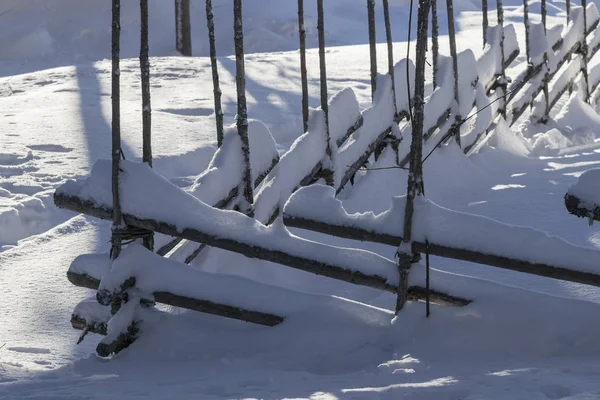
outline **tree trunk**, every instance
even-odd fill
[[[224,115],[221,103],[221,97],[222,93],[220,89],[218,66],[216,52],[215,36],[214,21],[214,17],[212,4],[212,0],[206,0],[206,11],[209,40],[210,55],[213,81],[213,89],[215,113],[216,125],[217,141],[218,147],[221,147],[223,140],[223,136],[224,124],[223,119]]]
[[[456,46],[455,28],[454,19],[453,0],[446,0],[447,4],[447,16],[448,22],[449,44],[453,67],[454,89],[454,96],[457,104],[457,108],[453,129],[455,133],[455,139],[459,146],[461,145],[460,129],[460,125],[462,122],[462,117],[460,114],[459,82],[458,62]],[[431,0],[434,2],[437,0]]]
[[[192,56],[191,33],[190,4],[190,0],[175,0],[176,37],[176,49],[184,56]]]
[[[306,34],[304,22],[304,0],[298,0],[298,16],[300,61],[300,66],[302,86],[302,104],[303,126],[303,132],[307,132],[308,128],[309,106],[307,74],[306,55]]]
[[[529,13],[529,0],[523,0],[524,12],[524,23],[526,42],[525,41],[526,49],[526,60],[529,64],[531,63],[530,50],[531,47],[530,38]]]
[[[112,0],[112,70],[111,79],[112,121],[112,180],[113,212],[112,219],[113,229],[120,227],[122,223],[122,216],[120,204],[119,187],[119,169],[121,156],[122,152],[121,148],[120,125],[120,0]],[[112,240],[111,257],[115,259],[119,256],[121,248],[120,244],[116,240]]]
[[[253,198],[253,187],[251,175],[250,154],[248,134],[248,128],[245,81],[244,47],[243,28],[242,22],[243,18],[242,7],[242,0],[234,0],[234,33],[236,61],[236,77],[237,99],[237,128],[242,144],[242,150],[244,162],[243,187],[243,196],[246,203],[243,212],[251,214],[250,210],[254,201]]]
[[[585,101],[588,102],[590,98],[589,81],[587,65],[588,65],[588,48],[586,39],[588,30],[587,19],[587,0],[581,0],[581,5],[583,9],[583,23],[584,27],[582,37],[580,42],[581,44],[580,49],[583,67],[582,66],[582,71],[584,79],[585,91]]]

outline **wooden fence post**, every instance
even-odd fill
[[[544,53],[544,71],[543,86],[544,102],[545,100],[544,114],[541,121],[542,123],[546,123],[548,121],[550,109],[549,86],[549,82],[550,78],[549,74],[548,57],[547,50]],[[547,34],[546,17],[547,13],[546,0],[541,0],[541,8],[542,24],[544,29],[545,39]]]
[[[583,15],[583,32],[580,41],[580,49],[582,61],[582,71],[584,79],[585,91],[585,101],[589,102],[590,97],[589,84],[588,70],[587,68],[588,62],[587,58],[588,54],[588,49],[586,37],[587,37],[587,0],[581,0],[581,3]]]
[[[437,10],[437,0],[431,0],[431,10],[432,20],[431,24],[432,34],[432,58],[433,80],[433,87],[434,89],[438,87],[437,82],[437,78],[436,76],[438,68],[439,42],[439,28]]]
[[[237,128],[242,144],[242,150],[244,161],[243,188],[244,199],[246,203],[241,211],[249,215],[252,214],[251,209],[253,202],[253,184],[251,175],[250,156],[248,133],[247,109],[245,89],[245,71],[244,58],[242,12],[242,0],[234,0],[233,4],[234,8],[234,36],[235,44],[236,66],[237,109]]]
[[[326,158],[322,173],[327,185],[333,186],[334,184],[331,143],[329,129],[329,115],[328,104],[327,81],[325,50],[324,14],[323,7],[323,0],[317,0],[318,22],[319,61],[320,65],[320,87],[321,107],[323,111],[325,120],[326,140]]]
[[[206,0],[206,12],[209,41],[209,46],[213,84],[213,90],[215,113],[216,125],[217,141],[218,147],[221,147],[223,140],[224,120],[224,114],[222,109],[221,98],[222,93],[220,87],[218,68],[218,63],[216,53],[214,21],[214,16],[212,4],[212,0]]]
[[[529,3],[528,5],[529,0],[523,0],[524,12],[524,24],[526,41],[525,46],[526,44],[526,59],[527,63],[531,65],[530,48],[531,44],[530,43],[530,37],[529,14]]]
[[[376,90],[377,76],[377,66],[376,43],[376,37],[375,14],[375,0],[367,0],[368,20],[369,43],[370,53],[370,63],[371,79],[372,99],[374,95]]]
[[[176,49],[184,56],[192,56],[191,33],[190,4],[190,0],[175,0],[176,40]]]
[[[151,106],[150,83],[150,73],[149,52],[148,33],[149,25],[148,16],[149,12],[148,7],[148,0],[140,0],[141,33],[140,54],[140,67],[141,77],[142,99],[143,151],[143,161],[152,167],[151,121]],[[143,238],[143,245],[152,252],[154,248],[154,233],[150,233]]]
[[[396,314],[402,309],[407,300],[408,286],[408,273],[414,258],[411,248],[412,219],[414,210],[414,200],[424,193],[422,161],[423,130],[424,120],[424,92],[425,70],[428,29],[428,19],[430,0],[419,0],[417,31],[414,101],[414,118],[412,122],[412,135],[405,213],[403,236],[403,242],[398,250],[400,278],[396,308]]]
[[[505,36],[503,24],[504,22],[503,4],[502,0],[497,0],[497,19],[500,32],[501,67],[501,72],[499,88],[502,90],[502,95],[503,99],[500,103],[499,109],[501,116],[506,120],[506,94],[507,86],[505,66],[505,51],[504,44]]]
[[[454,96],[457,104],[457,108],[453,130],[455,130],[455,139],[458,145],[461,146],[460,129],[460,125],[462,121],[462,118],[460,114],[459,81],[458,70],[458,62],[456,46],[455,30],[454,21],[453,0],[446,0],[447,6],[448,29],[450,50],[453,68],[454,86]],[[435,2],[437,0],[431,0]]]
[[[309,108],[307,73],[306,54],[306,32],[304,22],[304,0],[298,0],[298,19],[299,35],[300,57],[300,64],[302,87],[302,103],[303,125],[303,132],[307,132],[308,128]]]
[[[391,28],[391,25],[389,9],[389,0],[383,0],[383,6],[384,18],[386,34],[387,47],[388,59],[388,72],[390,75],[392,83],[392,93],[394,105],[395,113],[395,118],[397,118],[398,111],[397,110],[395,81],[394,66],[393,43]]]
[[[120,0],[112,0],[112,62],[111,85],[112,117],[111,127],[112,129],[112,190],[113,209],[112,222],[113,233],[111,251],[111,256],[113,260],[119,256],[121,249],[120,241],[114,234],[115,229],[120,228],[122,223],[122,214],[120,205],[119,186],[119,169],[122,152],[121,148],[120,125],[120,22]]]
[[[487,0],[482,0],[482,20],[483,42],[483,46],[484,48],[487,43],[487,30],[489,25],[488,20],[488,5]]]

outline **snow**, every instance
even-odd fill
[[[169,182],[146,165],[123,160],[120,165],[119,187],[122,212],[144,219],[151,219],[175,226],[180,233],[190,228],[219,239],[224,239],[277,251],[331,265],[337,265],[344,269],[382,277],[393,285],[398,279],[394,262],[373,253],[356,249],[344,249],[302,239],[291,235],[284,227],[277,224],[266,226],[253,219],[235,211],[214,209]],[[57,189],[57,194],[75,196],[82,200],[91,201],[98,207],[111,208],[112,203],[111,176],[111,160],[99,160],[94,166],[90,176],[82,181],[69,181]],[[165,207],[167,203],[177,204],[176,209]]]
[[[592,169],[585,172],[580,176],[575,184],[569,188],[568,193],[569,194],[574,196],[581,200],[583,204],[592,208],[599,204],[600,204],[600,169]]]
[[[415,200],[411,239],[423,243],[428,240],[433,244],[511,258],[550,266],[600,274],[600,270],[596,261],[600,254],[598,250],[573,245],[558,237],[553,237],[544,232],[528,227],[508,225],[483,216],[447,209],[420,197]],[[391,235],[398,238],[403,236],[405,197],[393,198],[391,209],[376,215],[371,212],[359,214],[348,214],[339,200],[335,199],[335,192],[333,188],[314,185],[301,189],[290,198],[284,210],[285,215],[321,221],[334,225],[357,227],[371,232]]]
[[[600,291],[596,288],[431,256],[432,286],[476,301],[464,308],[432,307],[432,315],[425,319],[423,303],[409,303],[391,325],[394,295],[325,278],[213,248],[204,249],[189,271],[236,279],[318,301],[287,316],[284,323],[271,329],[200,313],[164,307],[143,314],[140,337],[134,345],[109,361],[92,355],[100,337],[91,333],[79,346],[74,346],[81,332],[72,329],[68,319],[96,292],[71,286],[64,273],[75,258],[87,252],[72,267],[106,270],[110,224],[57,209],[52,203],[52,192],[67,180],[85,178],[98,158],[110,157],[110,61],[110,3],[89,0],[5,0],[0,7],[0,227],[0,291],[7,300],[0,303],[0,399],[124,398],[277,398],[548,399],[590,399],[599,398],[598,333],[597,315]],[[585,170],[600,166],[596,106],[583,103],[580,80],[571,97],[561,97],[546,126],[527,122],[509,128],[502,123],[469,159],[455,144],[438,148],[424,164],[426,196],[441,207],[488,217],[506,224],[529,226],[589,249],[600,248],[600,227],[585,224],[565,211],[563,196]],[[187,192],[213,159],[216,148],[210,61],[205,57],[175,58],[173,2],[150,0],[154,167],[157,173]],[[271,0],[244,1],[248,116],[263,121],[274,139],[278,153],[284,156],[302,133],[296,3]],[[337,111],[354,115],[371,107],[365,0],[329,0],[325,2],[329,93],[347,89]],[[141,161],[141,103],[139,85],[139,2],[123,0],[122,131],[126,160]],[[348,214],[381,215],[406,188],[406,172],[397,168],[395,152],[388,148],[368,169],[359,171],[353,185],[345,187],[338,196]],[[236,111],[231,10],[229,1],[213,0],[217,22],[217,43],[226,127],[233,123]],[[473,50],[480,74],[497,74],[499,56],[482,68],[480,3],[455,1],[458,51]],[[322,137],[288,162],[284,175],[268,197],[268,210],[287,202],[287,177],[301,177],[308,160],[318,163],[324,156]],[[513,78],[525,69],[522,1],[505,1],[507,56],[517,43],[522,52],[506,73]],[[320,105],[315,3],[307,2],[309,104],[314,109]],[[392,259],[395,247],[345,240],[293,229],[290,234],[342,248],[359,248]],[[395,59],[405,56],[408,1],[390,1]],[[207,54],[204,5],[191,1],[194,55]],[[566,21],[564,3],[548,3],[548,41],[555,44]],[[380,2],[376,1],[378,71],[388,71]],[[398,111],[407,110],[406,71],[402,60],[395,65]],[[472,120],[476,127],[463,129],[463,143],[486,126],[496,103]],[[448,55],[444,3],[439,3],[441,55]],[[493,100],[483,93],[484,78],[475,89],[479,110]],[[424,285],[424,266],[414,265],[410,283]],[[539,2],[530,4],[531,24],[540,23]],[[590,60],[590,84],[597,81],[597,56]],[[427,66],[426,94],[432,95],[431,68]],[[356,119],[336,119],[329,129],[340,132],[334,123],[352,124]],[[588,25],[596,20],[593,3],[588,7]],[[233,166],[226,164],[211,173],[215,178]],[[204,190],[195,194],[203,201],[214,194]],[[494,24],[496,11],[490,2],[489,21]],[[403,122],[404,145],[411,132]],[[599,37],[593,32],[588,40],[592,46]],[[580,39],[571,32],[570,43]]]

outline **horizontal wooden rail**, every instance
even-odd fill
[[[476,251],[440,245],[433,243],[429,243],[429,253],[432,255],[480,264],[551,278],[600,287],[600,275],[584,272],[538,263],[534,263],[512,258]],[[403,242],[401,237],[376,232],[353,226],[327,224],[322,222],[294,216],[288,216],[284,214],[284,223],[288,226],[322,233],[342,238],[379,243],[397,247]],[[425,252],[427,247],[424,242],[412,241],[412,253],[420,253]]]

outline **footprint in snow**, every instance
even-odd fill
[[[6,349],[14,352],[24,353],[43,354],[50,354],[51,352],[50,350],[46,348],[26,347],[10,347]]]
[[[42,144],[40,145],[33,145],[27,146],[32,150],[48,152],[54,152],[65,153],[70,152],[74,149],[60,145],[52,144]]]

